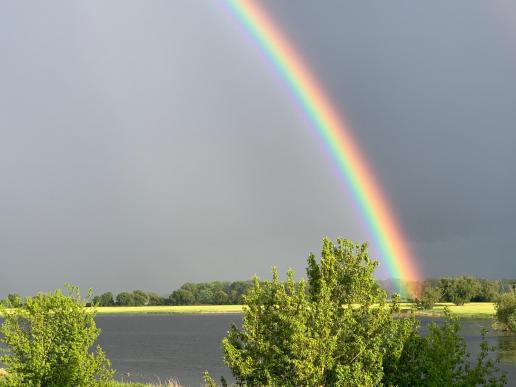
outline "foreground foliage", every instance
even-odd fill
[[[392,363],[387,365],[390,369],[385,375],[384,384],[388,386],[461,386],[465,387],[472,386],[499,386],[506,384],[506,376],[500,374],[500,370],[490,354],[495,348],[490,348],[485,337],[486,332],[482,331],[482,340],[478,357],[473,362],[466,350],[466,342],[464,338],[459,336],[460,326],[457,319],[446,310],[444,322],[440,325],[431,322],[428,327],[428,335],[424,336],[415,330],[406,341],[401,356]]]
[[[94,314],[86,310],[78,288],[69,286],[67,295],[58,290],[47,294],[41,293],[33,297],[28,297],[20,308],[3,311],[4,321],[0,329],[0,342],[6,346],[0,359],[8,368],[8,376],[2,380],[1,385],[16,386],[82,387],[100,385],[111,379],[113,372],[101,348],[97,346],[94,352],[89,351],[100,333],[94,322]]]
[[[394,296],[391,305],[386,303],[387,296],[372,275],[378,263],[369,259],[366,245],[359,245],[341,239],[335,244],[325,238],[320,262],[311,254],[308,260],[307,281],[295,281],[292,271],[288,271],[287,282],[281,282],[273,268],[273,280],[261,283],[255,278],[253,287],[246,297],[241,331],[234,324],[223,342],[224,358],[239,385],[254,386],[376,386],[380,385],[393,386],[477,385],[496,386],[505,384],[505,380],[488,356],[490,350],[484,341],[480,355],[471,366],[466,353],[464,340],[458,337],[459,324],[447,313],[447,321],[442,326],[430,325],[430,336],[424,337],[420,334],[418,323],[413,314],[407,317],[395,318],[399,310],[398,297]]]

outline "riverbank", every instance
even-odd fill
[[[237,314],[242,313],[243,305],[195,305],[173,306],[168,305],[164,306],[126,306],[96,307],[97,314],[102,315],[133,314]],[[416,316],[433,317],[442,317],[446,307],[455,315],[461,318],[492,318],[496,312],[494,303],[485,302],[473,303],[474,302],[459,306],[449,303],[439,303],[431,310],[420,310],[416,311]],[[408,303],[401,303],[402,311],[408,312],[414,304]]]
[[[110,307],[97,307],[97,314],[229,314],[242,313],[243,305],[190,305],[186,306],[158,306]],[[460,306],[449,303],[439,303],[431,310],[420,310],[416,312],[416,316],[435,317],[441,317],[446,307],[455,315],[462,318],[490,318],[494,316],[495,312],[495,307],[494,303],[470,303]],[[402,310],[408,312],[413,304],[407,303],[402,303]]]

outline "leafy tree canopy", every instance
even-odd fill
[[[95,350],[91,349],[100,332],[95,324],[93,312],[85,310],[85,301],[81,297],[78,287],[69,286],[67,295],[58,290],[52,293],[41,293],[33,297],[28,297],[22,305],[15,309],[3,309],[4,320],[0,330],[0,343],[5,344],[0,361],[8,367],[8,376],[2,380],[2,385],[37,387],[41,386],[56,387],[82,387],[99,386],[110,379],[113,374],[101,348],[97,346]]]
[[[487,385],[495,386],[504,384],[504,377],[498,375],[496,367],[488,358],[489,349],[484,342],[481,353],[474,366],[468,363],[464,340],[457,336],[458,325],[450,315],[442,326],[432,325],[429,337],[423,337],[419,332],[419,325],[413,314],[400,317],[399,298],[396,294],[388,304],[386,292],[380,288],[372,275],[378,263],[369,258],[366,244],[360,245],[340,238],[336,243],[324,238],[321,257],[318,261],[314,255],[308,257],[307,280],[295,281],[293,272],[289,271],[285,282],[280,281],[274,268],[272,280],[261,283],[255,278],[251,289],[245,297],[245,306],[241,330],[234,324],[223,341],[224,358],[239,385],[252,386],[385,386]],[[206,381],[214,382],[206,375]]]

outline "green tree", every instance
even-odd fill
[[[465,276],[459,276],[461,277],[446,278],[442,278],[440,282],[440,287],[443,293],[443,299],[448,302],[451,302],[457,305],[464,305],[464,303],[472,301],[471,300],[478,291],[478,287],[476,282],[473,278]]]
[[[213,298],[212,303],[218,305],[224,305],[229,303],[229,298],[227,294],[222,290],[218,290],[213,294]]]
[[[192,293],[191,291],[184,289],[180,289],[175,291],[169,296],[169,303],[172,305],[191,305],[195,303],[195,298]]]
[[[440,288],[434,287],[429,287],[429,286],[424,289],[422,297],[420,299],[416,298],[415,302],[418,309],[427,309],[425,310],[433,309],[434,305],[441,300],[442,292]]]
[[[397,297],[389,307],[386,302],[386,294],[377,284],[372,274],[377,264],[369,259],[365,245],[358,245],[346,240],[338,240],[336,246],[326,238],[323,243],[322,259],[318,263],[314,255],[310,255],[307,268],[308,282],[295,282],[292,271],[288,273],[286,283],[280,282],[275,269],[272,281],[261,284],[255,277],[253,287],[246,296],[242,330],[233,325],[223,343],[225,361],[238,382],[244,385],[293,386],[305,385],[370,386],[379,385],[383,377],[382,363],[385,355],[396,358],[400,356],[404,341],[416,324],[413,318],[394,319],[393,315],[398,310]]]
[[[455,385],[466,386],[483,385],[498,386],[504,383],[493,363],[486,359],[489,351],[485,344],[474,366],[470,366],[463,341],[457,337],[458,325],[450,316],[443,327],[430,326],[431,334],[428,340],[421,335],[414,314],[404,318],[399,315],[399,296],[394,295],[391,303],[387,303],[385,291],[380,288],[372,275],[378,263],[369,259],[366,245],[358,245],[340,238],[335,244],[324,239],[320,261],[313,254],[308,257],[307,280],[295,281],[293,271],[288,271],[286,282],[280,281],[274,268],[272,280],[261,283],[255,278],[251,289],[244,298],[245,305],[241,330],[233,324],[223,342],[224,358],[239,385],[252,386],[392,386],[417,385],[430,386],[426,379],[445,383],[436,385]],[[446,376],[438,376],[442,366]],[[207,376],[206,380],[213,385],[214,381]],[[442,359],[439,354],[446,351],[446,356]]]
[[[148,305],[163,305],[165,304],[165,300],[160,296],[156,293],[150,292],[151,293],[147,293],[148,299]]]
[[[98,296],[93,297],[92,302],[93,305],[102,306],[111,306],[115,305],[115,303],[113,295],[111,292],[106,292]]]
[[[231,283],[227,292],[229,296],[230,303],[235,304],[243,304],[243,296],[253,287],[253,283],[250,281],[235,281]]]
[[[501,286],[500,281],[484,279],[477,279],[477,293],[473,296],[472,301],[479,302],[492,302],[496,301],[497,297],[498,297]]]
[[[120,292],[116,297],[116,304],[120,306],[130,306],[134,305],[133,295],[131,293],[125,292]]]
[[[134,290],[132,294],[132,305],[137,306],[143,306],[147,304],[149,299],[147,293],[141,290]]]
[[[497,322],[501,325],[502,329],[506,330],[510,332],[516,332],[516,292],[511,292],[500,295],[495,305],[496,311],[496,318]]]
[[[113,372],[99,345],[94,351],[90,350],[100,332],[94,322],[94,314],[86,309],[78,287],[68,286],[68,294],[64,294],[59,290],[52,293],[41,293],[33,297],[28,297],[23,305],[14,310],[3,310],[4,322],[0,328],[1,338],[0,342],[6,346],[0,359],[8,368],[7,384],[12,386],[47,387],[85,387],[101,385],[112,377]]]
[[[208,287],[204,287],[197,292],[196,302],[199,304],[213,304],[213,298],[214,296],[212,290]]]

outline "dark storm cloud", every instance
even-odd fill
[[[0,149],[0,296],[10,290],[24,293],[53,288],[68,280],[100,291],[140,288],[165,292],[186,281],[247,278],[255,273],[266,276],[274,263],[283,271],[291,265],[301,274],[307,252],[317,250],[322,235],[369,239],[324,149],[268,61],[218,2],[57,2],[5,3],[0,14]],[[303,53],[338,107],[350,121],[420,259],[428,276],[463,272],[496,277],[514,276],[516,169],[516,41],[509,27],[516,10],[505,3],[463,2],[323,2],[266,2],[267,7]]]
[[[286,1],[267,3],[288,30],[290,36],[314,67],[335,101],[346,114],[400,217],[428,275],[465,272],[493,276],[516,275],[515,252],[516,229],[512,224],[516,214],[516,113],[516,44],[515,33],[516,8],[508,2],[461,1],[455,2],[438,1],[424,4],[411,2],[326,2],[324,7],[312,2],[293,8]]]

